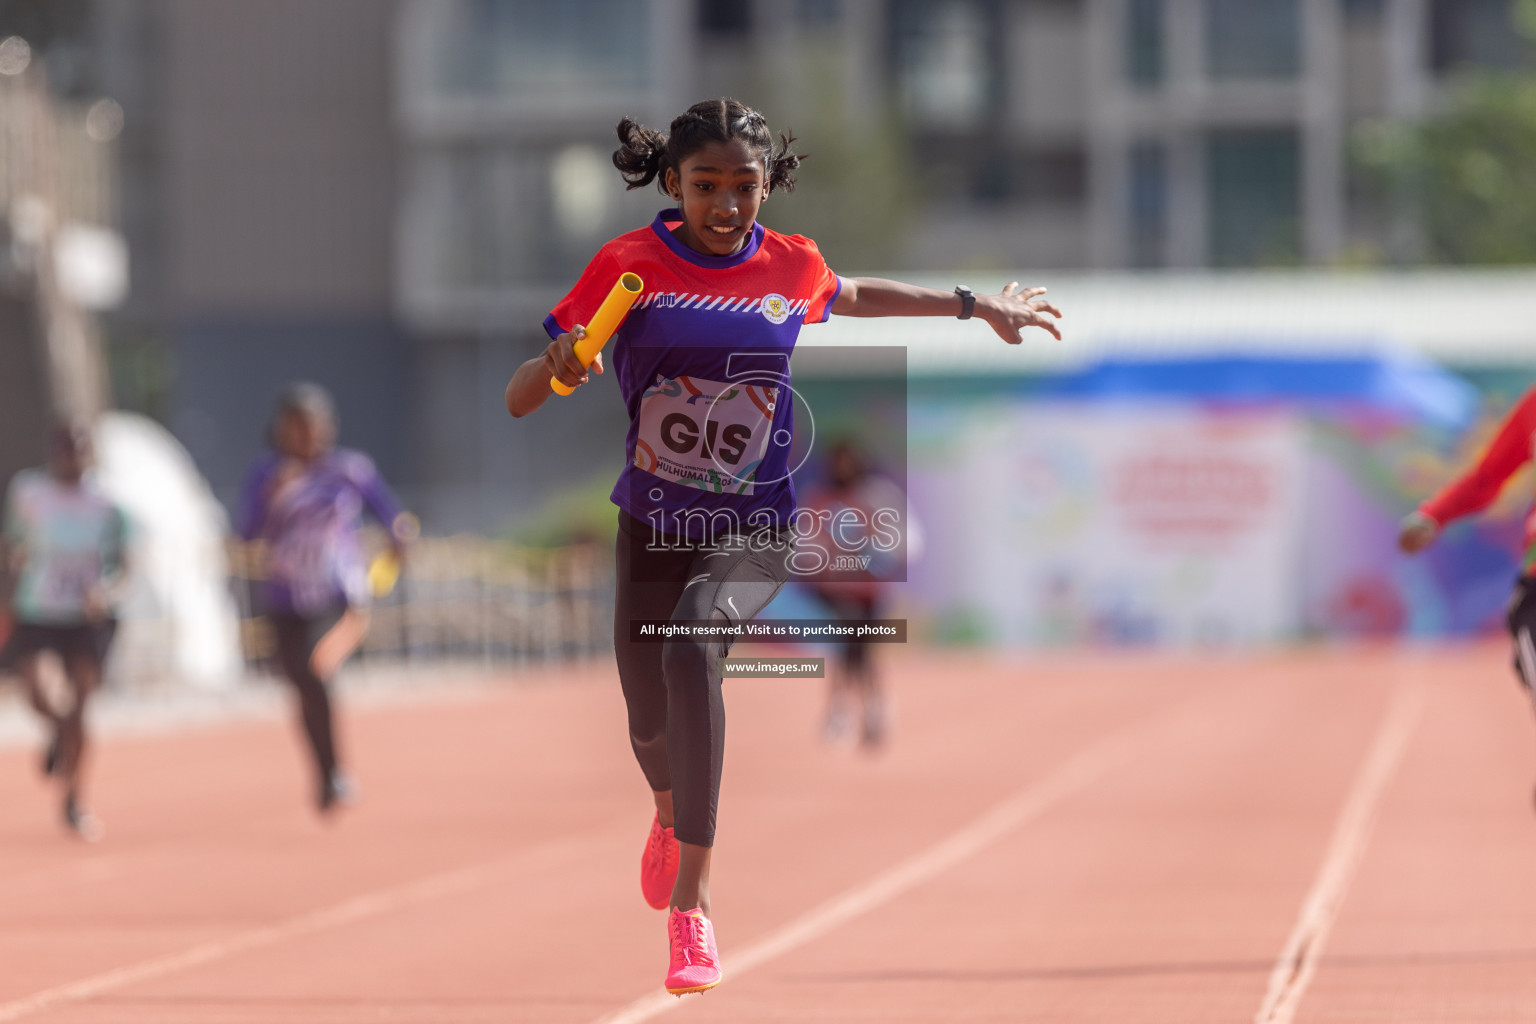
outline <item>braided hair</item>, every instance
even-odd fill
[[[611,158],[631,191],[656,181],[659,190],[666,194],[665,170],[679,172],[682,161],[709,143],[740,139],[760,153],[766,175],[766,191],[793,190],[795,183],[794,173],[803,158],[790,149],[795,140],[792,134],[780,133],[777,144],[763,114],[733,99],[719,98],[697,103],[673,120],[666,135],[626,117],[616,126],[620,145]]]

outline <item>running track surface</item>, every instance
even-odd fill
[[[1021,661],[898,651],[884,662],[897,699],[891,748],[876,757],[820,744],[818,681],[729,681],[729,738],[713,898],[728,980],[714,992],[680,1001],[657,995],[666,960],[663,917],[641,903],[635,870],[651,812],[629,750],[612,666],[586,666],[345,711],[345,743],[363,787],[363,804],[328,825],[311,815],[294,730],[270,716],[104,740],[97,751],[94,802],[110,831],[92,848],[60,834],[31,749],[0,754],[0,1021],[145,1024],[393,1022],[802,1021],[1476,1022],[1536,1020],[1536,822],[1531,799],[1536,729],[1499,644],[1451,650],[1382,649],[1216,658],[1097,656]]]

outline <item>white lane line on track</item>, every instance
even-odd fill
[[[814,940],[956,866],[1044,812],[1063,799],[1087,787],[1140,754],[1171,721],[1181,718],[1206,695],[1180,703],[1173,711],[1099,740],[940,842],[864,883],[810,910],[733,956],[722,958],[726,982]],[[659,988],[596,1020],[593,1024],[639,1024],[681,1005],[683,1000]]]
[[[443,872],[417,881],[365,895],[284,921],[204,942],[177,953],[168,954],[46,989],[0,1005],[0,1021],[11,1021],[59,1006],[88,1000],[123,987],[168,976],[255,949],[271,946],[292,939],[362,921],[441,898],[470,892],[505,878],[514,865],[526,866],[529,860],[546,861],[566,856],[592,835],[554,839],[507,858]]]
[[[1425,684],[1417,679],[1397,686],[1370,750],[1354,779],[1313,886],[1302,905],[1300,915],[1272,971],[1268,990],[1255,1019],[1256,1024],[1291,1024],[1311,979],[1369,841],[1382,795],[1395,774],[1422,715],[1426,697]]]

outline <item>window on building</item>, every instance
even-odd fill
[[[1031,203],[1067,206],[1080,206],[1087,200],[1087,163],[1085,151],[1080,147],[1066,147],[1061,149],[1035,150],[1022,155],[1016,162],[1016,195],[1020,200]]]
[[[1207,67],[1211,77],[1221,79],[1291,78],[1299,74],[1301,62],[1301,0],[1205,0]]]
[[[648,88],[655,78],[650,47],[635,42],[646,39],[652,20],[652,0],[442,0],[446,29],[436,63],[436,84],[451,93],[491,95],[579,95],[590,92]]]
[[[749,34],[753,27],[753,0],[698,0],[696,8],[696,24],[700,33],[707,35],[743,36]]]
[[[1206,144],[1210,265],[1220,267],[1294,264],[1301,251],[1299,170],[1299,137],[1294,130],[1212,131]]]
[[[603,239],[634,223],[636,205],[624,202],[605,151],[586,145],[553,146],[515,145],[497,142],[422,151],[411,162],[405,182],[406,221],[412,237],[410,261],[421,285],[434,290],[504,288],[519,282],[574,279]]]
[[[1439,72],[1476,67],[1514,69],[1529,63],[1530,46],[1515,28],[1513,0],[1432,0],[1430,41],[1432,67]]]
[[[842,15],[842,0],[797,0],[797,11],[799,23],[804,27],[814,29],[832,27],[839,23]]]
[[[999,4],[994,0],[896,0],[890,11],[895,47],[897,90],[904,112],[916,127],[963,131],[977,127],[996,106],[1000,89],[997,46],[1001,37]]]
[[[1038,149],[1018,149],[986,134],[931,143],[931,157],[925,159],[925,179],[931,192],[962,196],[979,204],[1027,204],[1031,206],[1081,207],[1087,200],[1087,156],[1081,146],[1042,147]]]
[[[1163,31],[1163,0],[1129,0],[1126,8],[1125,69],[1127,80],[1137,87],[1151,89],[1161,85],[1165,75],[1165,47]]]
[[[1166,147],[1159,141],[1141,141],[1132,146],[1129,156],[1128,184],[1130,192],[1128,205],[1129,223],[1128,256],[1130,265],[1137,268],[1151,268],[1165,265],[1167,246],[1167,216],[1168,194]]]

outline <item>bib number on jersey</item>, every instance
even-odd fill
[[[634,459],[636,467],[675,483],[717,493],[752,494],[758,470],[768,449],[779,388],[752,384],[728,384],[685,376],[657,381],[642,397]]]
[[[98,551],[55,551],[49,553],[43,566],[38,587],[38,602],[46,611],[72,614],[84,612],[89,594],[102,578],[101,560]]]

